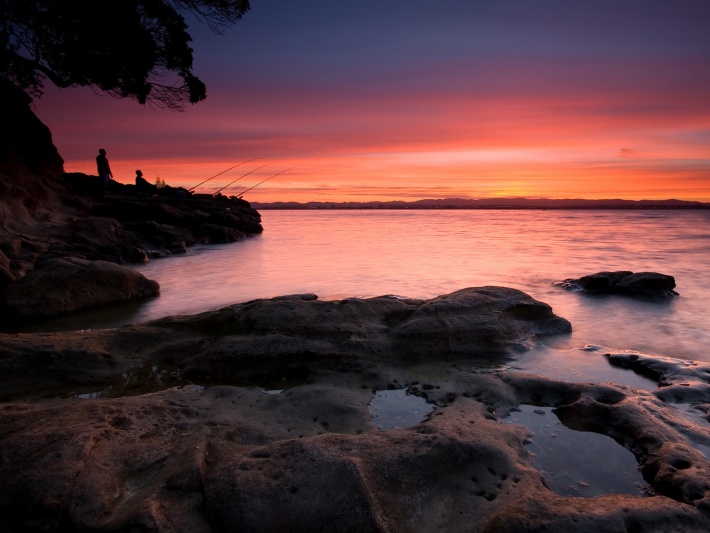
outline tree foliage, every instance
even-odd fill
[[[191,13],[204,21],[218,33],[241,18],[249,9],[249,0],[102,0],[92,3],[75,0],[0,0],[0,75],[33,96],[41,96],[45,79],[60,87],[89,86],[117,97],[135,99],[142,104],[146,103],[178,110],[187,102],[197,103],[206,97],[205,84],[192,73],[193,51],[189,44],[191,40],[183,14]]]

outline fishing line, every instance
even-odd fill
[[[223,187],[216,191],[213,195],[217,195],[218,194],[223,190],[230,186],[234,183],[251,174],[257,170],[258,170],[272,163],[268,163],[259,167],[258,167],[234,180]]]
[[[217,177],[243,164],[260,159],[262,159],[260,156],[259,158],[249,159],[251,160],[244,161],[225,170],[207,179],[188,189],[188,191],[192,191],[192,190],[209,181],[216,177]]]
[[[238,198],[241,198],[245,193],[266,182],[275,177],[295,168],[297,167],[295,166],[294,166],[275,174],[264,180],[245,190],[238,194]]]

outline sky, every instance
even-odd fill
[[[241,162],[196,190],[234,195],[256,185],[243,196],[249,201],[354,201],[505,197],[667,199],[710,201],[710,1],[706,0],[428,0],[383,0],[363,2],[251,0],[252,9],[239,23],[217,36],[202,22],[188,19],[194,52],[194,73],[207,84],[207,99],[180,112],[161,110],[95,93],[89,88],[56,89],[48,86],[44,97],[35,102],[35,112],[50,128],[67,170],[96,174],[95,155],[105,147],[116,180],[133,184],[136,168],[151,182],[159,177],[170,185],[189,188]]]

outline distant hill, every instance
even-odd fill
[[[491,198],[481,199],[448,198],[444,199],[426,199],[409,202],[401,201],[339,202],[274,202],[270,203],[250,202],[251,206],[256,209],[266,210],[271,209],[291,209],[295,210],[306,209],[710,209],[710,203],[670,199],[666,200],[634,200],[612,199],[589,200],[581,199],[512,198]]]

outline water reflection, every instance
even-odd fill
[[[565,496],[593,497],[606,494],[619,493],[648,495],[652,493],[652,489],[643,479],[634,455],[610,437],[591,432],[574,431],[563,425],[548,406],[520,405],[519,411],[515,411],[503,422],[509,424],[514,423],[526,426],[533,434],[529,447],[530,452],[534,455],[533,464],[543,475],[547,486],[556,493]]]
[[[190,385],[190,382],[182,378],[177,368],[173,367],[154,365],[147,365],[123,373],[101,390],[79,390],[63,395],[84,399],[109,398],[117,398],[127,396],[133,396],[161,391],[172,387]]]
[[[118,327],[135,321],[153,301],[157,302],[157,297],[151,300],[140,302],[132,302],[103,309],[97,309],[73,314],[22,327],[19,331],[24,333],[35,332],[51,332],[73,330],[86,330]]]
[[[406,389],[386,390],[377,391],[369,405],[369,409],[372,415],[372,422],[382,430],[405,429],[413,426],[426,419],[429,413],[434,409],[433,405],[427,403],[423,398],[408,393]]]
[[[516,361],[507,365],[504,369],[543,375],[551,379],[580,383],[596,383],[611,382],[628,385],[637,389],[651,391],[658,388],[657,382],[631,371],[610,365],[607,358],[602,354],[613,351],[600,346],[590,346],[565,349],[553,348],[539,343],[533,350],[520,356]]]

